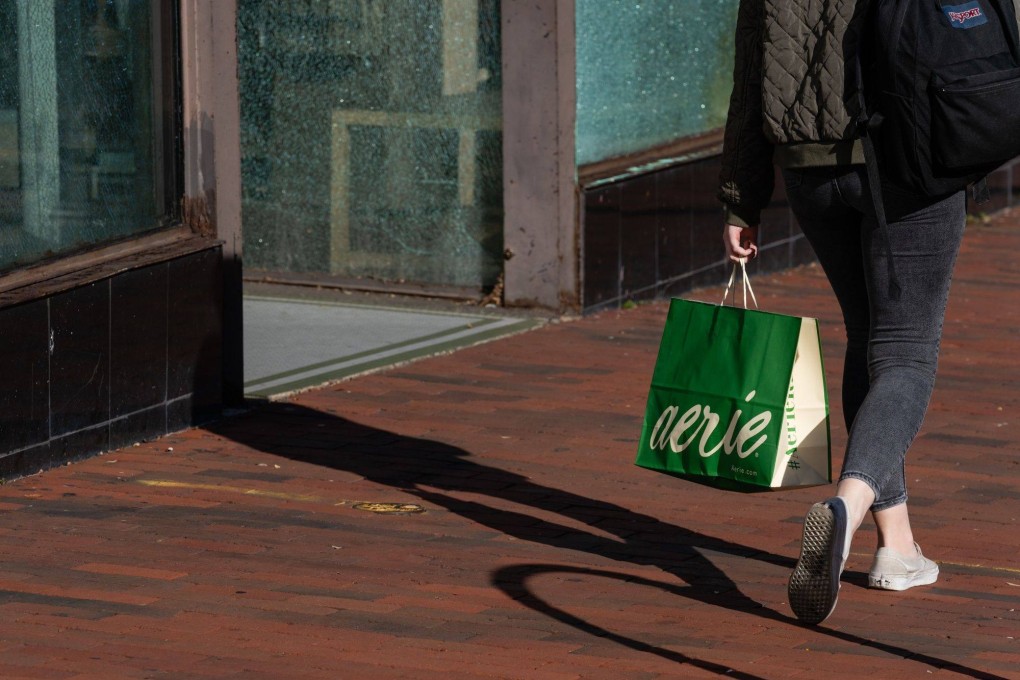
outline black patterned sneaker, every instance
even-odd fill
[[[800,557],[790,577],[788,588],[790,606],[798,619],[809,624],[818,624],[830,616],[835,607],[840,586],[840,577],[849,551],[848,530],[848,510],[844,500],[838,497],[833,497],[822,503],[814,504],[805,517]]]
[[[919,547],[915,542],[916,556],[908,558],[889,548],[879,548],[869,573],[869,586],[873,588],[900,591],[916,586],[932,584],[937,580],[939,572],[937,564],[923,555]]]

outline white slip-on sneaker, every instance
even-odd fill
[[[844,499],[834,497],[824,502],[813,505],[805,517],[800,557],[790,577],[788,591],[790,605],[797,618],[809,624],[821,623],[832,613],[835,607],[840,586],[840,578],[849,550],[848,509]]]
[[[938,564],[923,555],[919,547],[915,542],[916,556],[912,557],[906,557],[889,548],[879,548],[876,554],[871,568],[869,572],[869,586],[873,588],[898,591],[906,590],[912,587],[931,584],[937,580],[939,572]]]

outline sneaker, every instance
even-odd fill
[[[919,547],[915,542],[916,556],[912,557],[906,557],[889,548],[879,548],[875,556],[869,575],[869,587],[897,591],[901,591],[916,586],[932,584],[937,580],[939,572],[938,564],[923,555]]]
[[[844,500],[838,497],[834,497],[822,503],[814,504],[805,517],[800,557],[790,577],[788,591],[791,608],[798,619],[809,624],[821,623],[832,613],[835,607],[840,586],[840,578],[849,551],[850,537],[848,530],[848,509]]]

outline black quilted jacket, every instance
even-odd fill
[[[837,165],[864,162],[859,143],[855,142],[856,90],[852,71],[860,21],[867,0],[741,0],[738,13],[734,85],[725,132],[719,197],[727,207],[730,224],[757,225],[761,210],[769,203],[774,187],[774,163],[782,167]]]

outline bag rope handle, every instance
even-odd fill
[[[724,305],[734,283],[738,267],[740,268],[742,274],[743,302],[743,307],[747,310],[747,296],[749,292],[755,308],[758,309],[759,307],[746,270],[746,258],[740,258],[738,261],[734,262],[734,266],[724,292],[723,298],[720,304]],[[733,294],[735,300],[736,291],[734,289]]]

